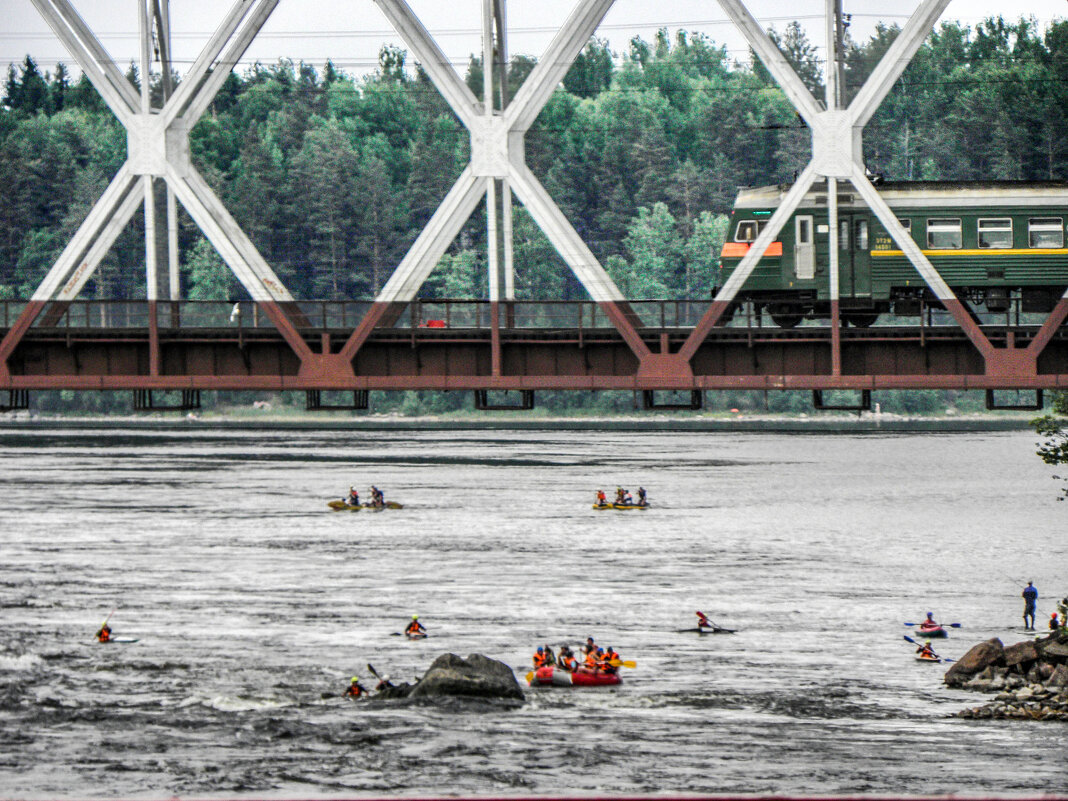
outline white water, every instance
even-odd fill
[[[927,612],[965,626],[937,649],[951,658],[991,635],[1020,640],[1020,580],[1033,579],[1040,590],[1039,617],[1065,592],[1064,506],[1028,434],[829,435],[498,432],[55,432],[0,433],[5,492],[0,499],[0,793],[6,797],[406,794],[519,794],[565,792],[963,793],[1062,790],[1068,730],[1059,724],[960,720],[949,715],[984,699],[941,687],[942,667],[917,663],[902,635]],[[591,635],[639,663],[619,689],[529,690],[524,708],[354,704],[339,696],[351,675],[371,663],[397,680],[418,676],[440,652],[485,653],[514,666],[521,682],[536,644],[578,643]],[[325,501],[375,482],[403,511],[331,513]],[[610,514],[591,510],[595,489],[647,487],[653,510]],[[694,625],[696,608],[739,634],[701,637],[674,632]],[[115,607],[114,634],[141,638],[135,645],[97,646],[91,635]],[[415,644],[393,636],[417,612],[433,636]]]

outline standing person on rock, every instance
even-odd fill
[[[1033,582],[1029,581],[1026,587],[1021,594],[1025,601],[1025,607],[1023,615],[1026,630],[1035,630],[1035,617],[1038,594],[1037,589],[1033,586]]]

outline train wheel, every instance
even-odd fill
[[[844,314],[843,318],[845,322],[854,327],[861,328],[869,328],[875,323],[879,316],[879,312],[861,313],[854,312],[852,313]]]
[[[775,324],[781,328],[791,329],[797,326],[803,319],[802,315],[798,314],[781,313],[769,312],[770,317]]]

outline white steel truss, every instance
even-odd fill
[[[838,301],[836,182],[851,182],[938,298],[950,311],[992,367],[994,348],[867,178],[862,157],[862,131],[951,0],[923,0],[854,99],[843,109],[837,80],[831,18],[836,0],[827,0],[829,54],[826,101],[820,105],[740,0],[717,0],[810,128],[813,157],[715,299],[710,310],[678,354],[652,353],[620,307],[626,299],[525,162],[524,136],[615,0],[580,0],[514,98],[508,99],[505,0],[483,0],[483,102],[474,97],[405,0],[375,0],[470,134],[472,158],[376,298],[377,309],[409,303],[484,196],[487,200],[490,300],[514,299],[511,242],[511,198],[513,191],[594,300],[614,312],[613,320],[645,369],[677,375],[733,299],[815,181],[822,176],[828,183],[832,306]],[[47,301],[69,301],[77,295],[139,206],[144,208],[146,235],[146,290],[150,302],[159,298],[154,180],[166,182],[170,299],[178,296],[176,204],[180,201],[255,301],[261,303],[306,367],[316,357],[282,310],[294,302],[291,295],[190,162],[188,134],[278,4],[279,0],[237,0],[179,85],[172,82],[169,0],[137,0],[141,40],[141,93],[132,86],[68,0],[31,0],[127,131],[128,157],[33,295],[27,311],[0,344],[0,373],[18,340]],[[149,48],[154,23],[160,50],[164,100],[161,108],[151,107]],[[336,358],[324,352],[323,360],[350,362],[380,313],[367,317]],[[500,84],[499,103],[493,97],[495,71]]]
[[[279,0],[237,0],[178,87],[171,80],[169,0],[137,0],[141,45],[141,93],[133,87],[68,0],[31,0],[127,131],[127,159],[32,296],[30,309],[40,311],[40,305],[50,300],[67,301],[75,298],[139,206],[144,206],[146,237],[146,292],[149,302],[158,300],[156,221],[154,181],[163,178],[168,190],[169,297],[178,299],[176,204],[179,200],[254,300],[263,303],[289,343],[302,359],[312,352],[278,311],[278,304],[293,304],[292,296],[191,163],[188,135],[278,4]],[[153,22],[158,33],[165,99],[162,108],[151,107],[150,53]],[[32,318],[16,328],[28,328]]]

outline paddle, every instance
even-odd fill
[[[923,644],[910,637],[907,635],[903,635],[904,639],[911,643],[922,647]],[[943,662],[955,662],[956,660],[948,658],[941,657],[932,651],[931,652],[935,657],[939,659]]]
[[[636,668],[637,665],[635,661],[631,660],[622,660],[614,659],[609,661],[609,664],[616,667]]]

